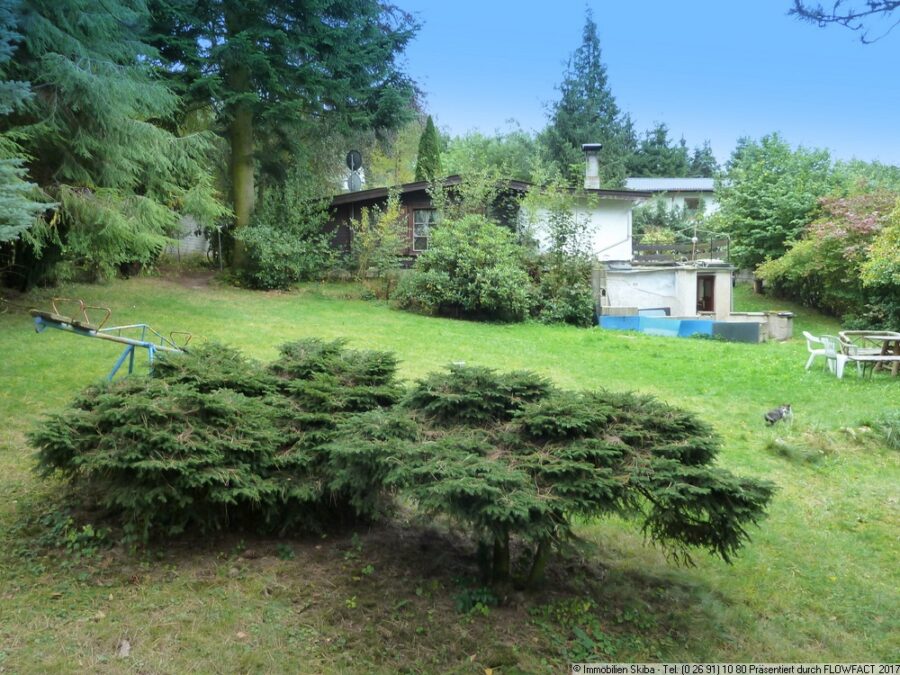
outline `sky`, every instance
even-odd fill
[[[691,149],[709,139],[719,162],[726,160],[740,137],[758,138],[777,131],[793,146],[829,149],[835,159],[859,159],[900,165],[900,27],[870,46],[860,43],[858,34],[838,26],[820,28],[787,15],[792,0],[556,0],[552,2],[493,0],[394,0],[423,24],[406,51],[406,69],[424,92],[425,107],[441,129],[457,136],[473,130],[488,134],[517,128],[536,132],[546,125],[548,105],[555,101],[568,58],[580,44],[587,7],[593,10],[610,87],[620,107],[631,115],[639,134],[664,121],[675,139],[684,137]]]

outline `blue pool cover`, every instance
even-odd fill
[[[721,322],[703,319],[685,319],[643,316],[599,316],[599,325],[602,329],[639,331],[652,335],[672,337],[689,337],[694,335],[719,336],[727,340],[746,342],[759,342],[759,324],[752,322]]]

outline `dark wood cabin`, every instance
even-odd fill
[[[404,184],[396,187],[406,219],[408,243],[405,255],[414,258],[427,250],[432,227],[436,221],[436,211],[429,192],[430,183],[425,181]],[[349,225],[351,220],[358,219],[364,209],[375,207],[383,208],[388,201],[389,188],[382,187],[336,195],[331,199],[330,206],[331,216],[327,228],[333,235],[333,246],[347,252],[352,248],[352,232]],[[490,214],[491,220],[514,229],[518,220],[519,200],[531,186],[526,182],[510,180],[504,182]],[[461,183],[461,176],[454,175],[444,179],[444,186],[451,189]]]

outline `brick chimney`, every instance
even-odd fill
[[[586,189],[600,189],[599,166],[599,152],[603,144],[595,143],[588,144],[583,144],[582,148],[585,154],[586,160],[584,187]]]

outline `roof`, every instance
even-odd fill
[[[624,183],[627,189],[655,192],[714,192],[714,178],[695,178],[663,177],[648,178],[636,177],[628,177]]]
[[[331,199],[331,206],[349,204],[386,198],[392,189],[402,194],[427,190],[430,186],[430,181],[419,181],[392,187],[381,187],[353,192],[347,192],[335,195]],[[637,201],[638,199],[651,197],[652,193],[634,189],[609,190],[605,189],[586,189],[582,191],[602,198],[619,199]],[[500,181],[512,191],[525,193],[534,188],[533,184],[524,181],[509,179]],[[444,186],[451,186],[461,184],[462,178],[458,175],[452,175],[443,179]],[[574,193],[580,190],[570,189]]]

